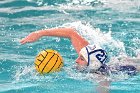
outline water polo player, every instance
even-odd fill
[[[76,62],[80,68],[80,66],[90,69],[88,68],[92,69],[89,71],[96,73],[105,75],[109,75],[109,73],[116,73],[118,71],[124,72],[129,75],[135,75],[140,69],[140,67],[129,64],[130,62],[125,63],[127,64],[115,64],[115,67],[111,67],[110,63],[112,63],[113,62],[109,62],[109,58],[106,51],[103,49],[98,45],[89,45],[88,41],[86,40],[75,31],[75,29],[71,28],[54,28],[56,29],[52,29],[42,30],[30,33],[27,37],[23,38],[20,42],[22,44],[29,43],[33,42],[37,40],[43,36],[54,36],[68,38],[71,40],[72,44],[74,47],[79,56],[78,57],[76,60]]]
[[[95,75],[98,77],[94,79],[99,80],[97,88],[96,88],[99,93],[108,93],[109,91],[108,86],[109,88],[110,82],[111,81],[107,79],[106,76],[110,75],[110,73],[115,73],[120,71],[121,72],[125,72],[125,74],[127,74],[131,76],[136,74],[140,69],[140,67],[137,66],[139,65],[132,66],[134,65],[128,65],[131,63],[134,63],[133,60],[128,59],[130,58],[126,58],[127,60],[125,61],[132,61],[130,62],[126,62],[129,63],[129,64],[124,64],[120,65],[117,63],[113,63],[115,62],[114,59],[109,61],[109,58],[106,51],[99,46],[97,45],[89,45],[89,42],[87,41],[74,30],[76,29],[70,28],[54,28],[56,29],[52,29],[42,30],[30,33],[27,37],[23,38],[20,42],[22,44],[29,43],[33,42],[37,40],[43,36],[54,36],[68,38],[72,41],[71,42],[79,56],[78,57],[76,60],[78,71],[82,66],[82,71],[84,67],[84,71],[89,71],[93,73],[93,75]],[[114,64],[112,63],[116,64],[111,67],[110,63],[111,64]],[[112,59],[111,57],[110,59]]]

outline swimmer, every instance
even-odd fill
[[[112,67],[113,62],[109,62],[109,60],[112,61],[116,59],[112,58],[109,59],[107,51],[103,50],[100,46],[96,45],[90,45],[88,41],[86,40],[81,36],[80,36],[74,28],[54,28],[52,29],[41,30],[39,31],[33,32],[31,33],[20,41],[21,44],[24,44],[34,42],[38,40],[40,38],[44,36],[51,36],[60,37],[69,38],[76,51],[78,55],[78,58],[75,60],[77,65],[78,65],[77,68],[80,69],[80,67],[84,67],[88,69],[88,68],[92,69],[89,71],[98,75],[102,78],[104,76],[109,75],[110,72],[115,73],[117,73],[114,71],[122,71],[127,73],[125,74],[131,75],[131,76],[136,74],[138,70],[139,71],[140,71],[140,67],[136,66],[138,65],[133,65],[129,62],[125,63],[127,64],[117,64],[115,62],[115,67],[116,68]],[[106,81],[99,82],[99,87],[96,89],[100,92],[98,93],[108,93],[108,89],[104,87],[108,87],[110,83],[110,81],[104,80]],[[126,62],[127,61],[131,61],[133,64],[133,59],[129,58],[124,58]],[[120,63],[121,58],[118,58],[118,63]]]

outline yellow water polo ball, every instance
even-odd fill
[[[56,51],[51,49],[49,49],[41,51],[36,57],[35,60],[34,64],[35,62],[35,67],[38,72],[42,74],[53,72],[60,71],[61,67],[62,69],[63,64],[63,60],[60,54]]]

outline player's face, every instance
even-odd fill
[[[77,65],[76,63],[76,69],[80,71],[84,71],[86,66],[87,66],[87,63],[85,59],[82,55],[79,55],[77,59],[76,60]]]
[[[79,55],[77,59],[76,58],[76,63],[81,66],[87,66],[87,63],[84,57],[80,54]]]

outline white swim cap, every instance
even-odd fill
[[[87,45],[87,46],[81,49],[80,53],[85,59],[88,63],[87,66],[91,67],[93,69],[98,69],[101,65],[106,63],[108,59],[108,57],[106,51],[101,48],[100,46],[94,45]]]

